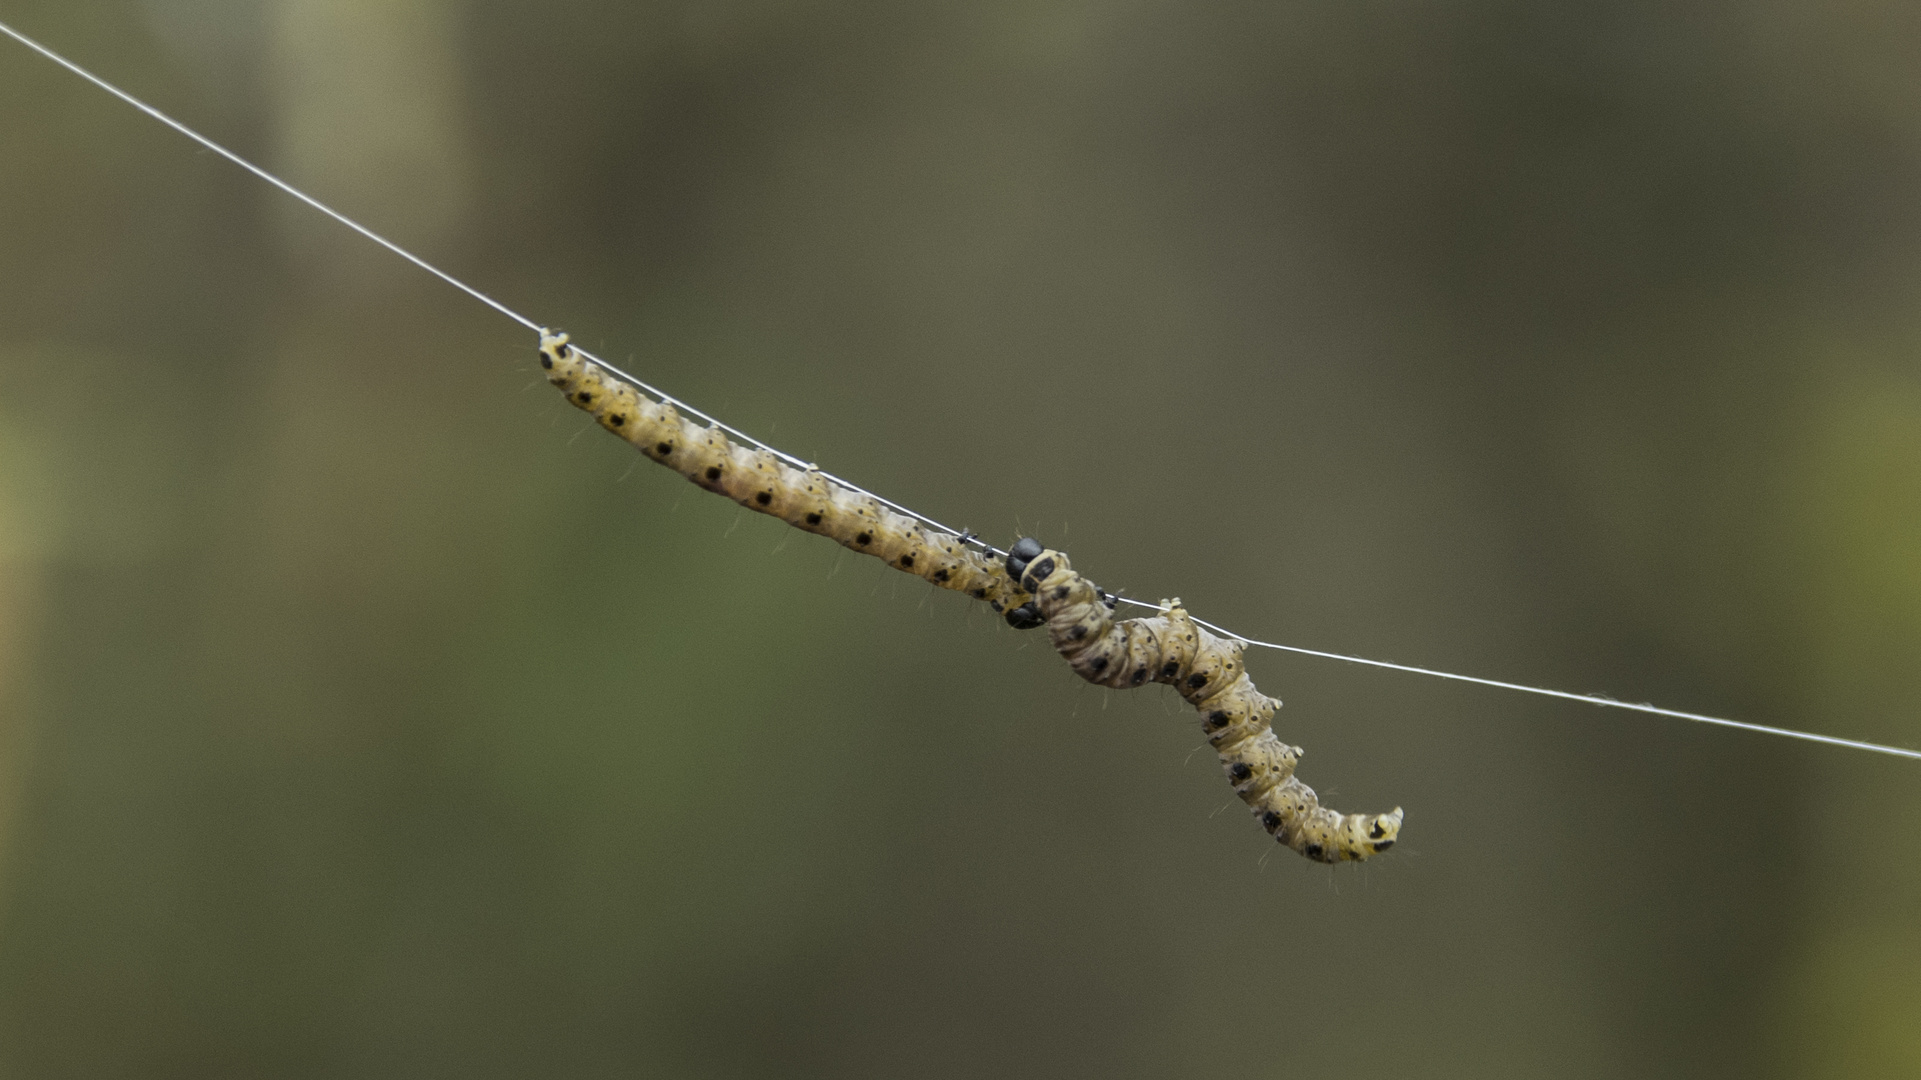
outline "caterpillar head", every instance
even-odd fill
[[[1034,601],[1029,601],[1005,613],[1005,618],[1008,624],[1016,629],[1025,630],[1037,628],[1047,621]]]
[[[1045,550],[1043,545],[1036,539],[1027,537],[1018,539],[1011,547],[1006,558],[1006,568],[1009,577],[1017,583],[1024,577],[1028,564]]]

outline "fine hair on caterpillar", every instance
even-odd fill
[[[1309,858],[1328,863],[1363,860],[1395,845],[1403,815],[1400,808],[1381,815],[1341,814],[1320,805],[1316,794],[1293,774],[1303,751],[1280,742],[1270,725],[1280,702],[1257,691],[1244,669],[1242,642],[1217,636],[1198,626],[1177,601],[1164,601],[1155,616],[1117,621],[1111,616],[1117,600],[1074,571],[1066,555],[1024,537],[1001,559],[974,546],[972,535],[939,532],[811,469],[794,467],[766,449],[740,445],[721,429],[685,416],[670,402],[651,399],[571,346],[566,334],[543,328],[540,333],[541,366],[568,402],[590,414],[601,426],[702,488],[883,561],[894,568],[986,602],[1018,630],[1046,626],[1054,647],[1085,680],[1124,690],[1156,682],[1173,686],[1196,710],[1232,787],[1276,841]]]

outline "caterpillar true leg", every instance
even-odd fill
[[[1177,600],[1163,601],[1160,615],[1115,622],[1104,592],[1073,570],[1066,555],[1026,537],[1013,545],[1006,560],[1008,573],[1033,595],[1055,646],[1082,678],[1109,688],[1134,688],[1150,682],[1172,684],[1201,715],[1202,725],[1235,791],[1277,841],[1312,859],[1328,863],[1363,860],[1394,845],[1404,815],[1400,807],[1381,815],[1342,814],[1320,805],[1316,794],[1293,774],[1303,751],[1280,742],[1271,729],[1271,718],[1281,703],[1258,692],[1244,670],[1241,642],[1217,637],[1195,624]]]

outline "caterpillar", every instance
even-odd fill
[[[702,488],[726,496],[750,510],[774,516],[801,530],[825,536],[942,588],[962,592],[987,603],[1019,629],[1039,627],[1040,616],[1030,598],[989,553],[975,548],[965,537],[926,529],[919,520],[894,512],[872,496],[840,485],[812,470],[792,467],[769,451],[737,445],[718,427],[708,427],[680,413],[670,402],[652,401],[569,346],[567,334],[542,328],[540,340],[541,363],[550,382],[563,391],[570,403],[592,415],[600,425]]]
[[[1006,571],[1034,595],[1053,644],[1079,676],[1098,685],[1125,690],[1152,682],[1172,685],[1200,713],[1204,730],[1237,794],[1278,842],[1313,860],[1329,863],[1363,860],[1395,845],[1403,816],[1401,807],[1380,815],[1342,814],[1320,805],[1316,793],[1293,774],[1304,751],[1280,742],[1270,723],[1281,702],[1259,692],[1245,671],[1242,642],[1215,636],[1196,624],[1177,600],[1162,600],[1158,616],[1114,621],[1110,596],[1073,570],[1067,555],[1024,537],[1009,548]]]
[[[1270,724],[1280,702],[1258,692],[1244,670],[1241,642],[1214,636],[1196,624],[1176,600],[1164,602],[1156,616],[1115,622],[1110,613],[1117,600],[1075,572],[1065,555],[1024,537],[1004,556],[963,536],[935,530],[809,468],[796,468],[768,450],[739,445],[721,429],[683,415],[670,401],[654,401],[572,348],[567,334],[544,328],[540,332],[540,361],[549,381],[600,425],[702,488],[886,562],[895,568],[987,603],[1018,630],[1046,626],[1056,649],[1084,679],[1111,688],[1135,688],[1150,682],[1172,684],[1197,710],[1232,787],[1277,841],[1315,861],[1360,861],[1394,846],[1402,819],[1400,808],[1384,815],[1343,815],[1320,805],[1315,793],[1293,774],[1303,751],[1280,742]]]

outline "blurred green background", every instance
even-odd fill
[[[1912,763],[1269,652],[1252,660],[1312,783],[1344,810],[1409,810],[1392,856],[1332,873],[1274,848],[1238,807],[1172,693],[1102,694],[982,610],[698,491],[596,430],[537,381],[532,336],[10,43],[0,42],[0,1076],[1921,1077],[1921,768]],[[1001,541],[1035,531],[1100,581],[1270,639],[1904,745],[1921,744],[1921,16],[1916,4],[1365,2],[616,3],[610,0],[4,0],[0,15],[495,295],[711,411],[898,500]]]

